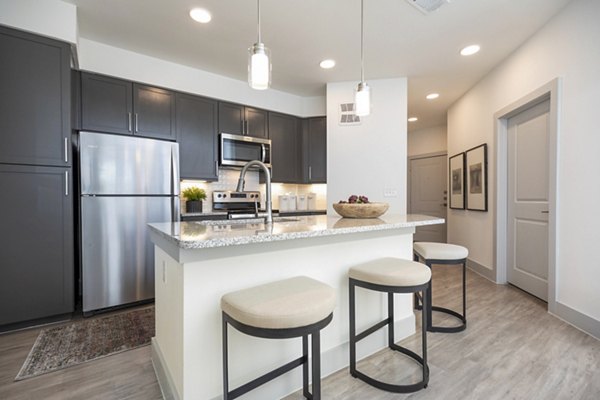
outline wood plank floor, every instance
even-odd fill
[[[513,287],[496,285],[473,273],[468,273],[468,328],[464,332],[452,334],[432,333],[428,335],[431,376],[429,388],[410,395],[392,394],[375,389],[348,375],[347,368],[323,379],[323,399],[374,400],[399,399],[587,399],[600,400],[600,342],[546,313],[546,304]],[[39,332],[39,327],[29,330],[0,335],[0,399],[20,400],[131,399],[147,400],[162,399],[150,359],[150,347],[144,347],[19,382],[13,382]],[[389,382],[404,383],[418,378],[419,370],[415,363],[405,360],[399,354],[384,350],[358,363],[359,369]],[[455,267],[434,266],[434,303],[459,308],[460,302],[459,269]],[[400,342],[420,353],[419,334]],[[450,325],[453,321],[440,315],[434,315],[434,324]],[[302,399],[300,392],[287,396],[286,400]]]

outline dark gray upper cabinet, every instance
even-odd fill
[[[132,134],[149,137],[175,140],[175,93],[171,91],[115,78],[89,73],[81,73],[81,129],[86,130],[123,134]]]
[[[138,84],[133,84],[134,134],[139,135],[163,139],[176,139],[174,119],[175,121],[175,93],[171,91],[149,86]]]
[[[272,182],[296,183],[300,180],[301,156],[300,150],[301,144],[298,118],[291,116],[272,112],[268,112],[268,121],[269,133],[272,143]]]
[[[326,117],[316,117],[314,118],[309,118],[303,121],[303,180],[307,183],[326,183],[327,179],[327,132]]]
[[[133,134],[133,105],[132,98],[133,88],[131,82],[95,74],[81,73],[81,110],[82,114],[81,126],[83,130],[88,130],[124,134]]]
[[[244,107],[244,112],[246,124],[246,135],[257,137],[266,138],[269,136],[267,122],[267,111],[259,109],[248,107]]]
[[[193,179],[218,180],[217,153],[217,118],[218,112],[217,101],[195,96],[178,93],[176,97],[176,128],[180,154],[180,175],[182,179]]]
[[[0,279],[0,325],[12,324],[30,320],[74,312],[74,279],[73,200],[70,168],[5,165],[0,164],[0,205],[0,218],[2,225],[0,244],[2,279]]]
[[[71,103],[70,72],[70,48],[68,44],[3,27],[0,27],[0,53],[2,57],[0,63],[0,163],[6,163],[60,166],[71,165],[70,148]]]
[[[219,102],[219,110],[218,125],[219,133],[225,133],[258,137],[268,138],[267,111],[232,103],[223,102]]]

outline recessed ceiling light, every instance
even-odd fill
[[[435,99],[436,99],[440,96],[439,95],[438,93],[431,93],[426,96],[426,99],[430,100]]]
[[[335,64],[335,60],[329,59],[328,59],[321,61],[320,64],[319,64],[321,68],[325,69],[329,69],[334,67],[336,63]]]
[[[198,22],[203,23],[207,23],[211,21],[212,17],[210,13],[206,10],[201,8],[195,8],[191,10],[189,14],[191,18]]]
[[[465,56],[469,56],[475,54],[480,51],[480,46],[475,44],[474,45],[470,45],[463,48],[460,52],[461,55]]]
[[[410,117],[409,119],[408,117],[408,122],[414,122],[418,121],[418,118],[416,117]]]

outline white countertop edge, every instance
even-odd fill
[[[263,234],[245,235],[192,240],[179,239],[179,236],[170,234],[161,228],[161,224],[149,224],[150,229],[181,249],[187,250],[213,248],[279,241],[307,238],[340,235],[355,233],[398,229],[429,225],[442,224],[446,221],[442,218],[439,218],[421,215],[409,215],[402,216],[408,218],[422,218],[420,219],[411,221],[389,222],[377,225],[342,227],[336,228],[332,227],[319,230],[302,230],[295,232],[265,233]],[[197,223],[195,222],[183,222],[186,223]],[[342,218],[335,218],[339,221]]]

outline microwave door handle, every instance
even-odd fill
[[[266,161],[266,148],[265,144],[261,144],[261,160],[264,164]]]

